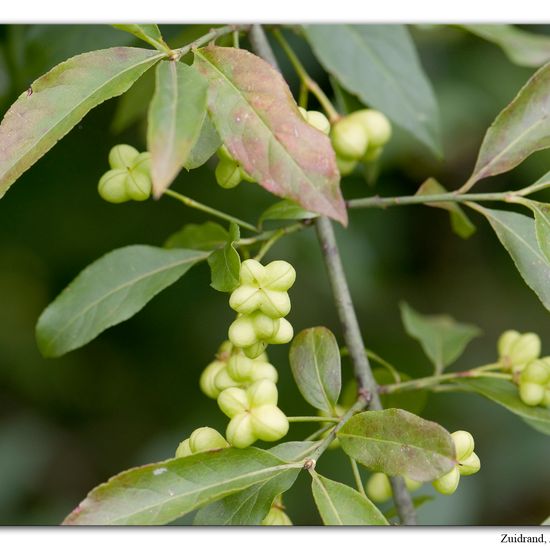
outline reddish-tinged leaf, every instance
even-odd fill
[[[118,47],[85,53],[74,57],[58,65],[35,81],[28,90],[22,93],[6,114],[0,125],[0,197],[2,197],[15,180],[40,158],[74,127],[91,109],[106,100],[124,93],[142,74],[164,55],[157,52],[140,48]]]
[[[196,66],[209,81],[208,106],[212,119],[221,138],[231,153],[242,165],[265,189],[278,196],[292,199],[306,209],[326,215],[347,225],[347,213],[339,186],[339,174],[336,166],[334,153],[328,137],[307,123],[301,116],[289,89],[281,75],[262,59],[244,50],[211,46],[196,51]]]

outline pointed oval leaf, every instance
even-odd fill
[[[288,86],[281,75],[268,63],[247,51],[240,49],[210,46],[199,50],[195,53],[197,67],[209,81],[208,106],[212,120],[222,140],[233,156],[259,184],[275,195],[292,199],[306,209],[324,214],[347,225],[347,212],[339,187],[339,177],[334,154],[329,138],[306,122],[300,114]]]
[[[402,321],[407,333],[419,341],[424,351],[434,365],[436,372],[440,373],[460,356],[470,341],[481,334],[480,329],[472,325],[459,323],[447,315],[421,315],[406,303],[400,304]]]
[[[195,509],[264,481],[271,479],[281,473],[301,469],[302,463],[288,463],[267,452],[254,448],[241,449],[229,448],[218,451],[202,453],[139,467],[121,473],[91,491],[86,498],[63,522],[67,525],[159,525],[168,523]]]
[[[388,409],[381,411],[369,411],[355,415],[338,431],[338,438],[344,451],[351,457],[372,470],[385,473],[390,476],[401,475],[421,482],[432,481],[450,471],[455,464],[455,451],[453,441],[449,433],[439,424],[426,420],[406,411],[398,409]]]
[[[332,411],[338,400],[341,388],[341,368],[340,351],[335,337],[331,331],[324,327],[314,327],[300,332],[293,340],[289,353],[289,360],[293,375],[297,385],[305,400],[315,408],[325,411]]]
[[[241,263],[240,256],[235,247],[235,242],[239,239],[240,235],[239,227],[235,224],[231,222],[228,239],[224,247],[216,250],[208,257],[208,261],[211,271],[211,286],[216,290],[223,292],[231,292],[239,285],[240,279],[240,271]]]
[[[104,330],[129,318],[139,311],[158,293],[176,281],[196,263],[207,258],[208,253],[200,251],[177,249],[170,250],[144,245],[132,245],[112,251],[90,265],[80,273],[42,313],[37,323],[36,334],[38,345],[43,355],[47,357],[58,357],[89,342]]]
[[[120,47],[95,51],[78,55],[58,65],[35,81],[28,90],[21,94],[5,115],[0,125],[0,197],[2,197],[15,180],[39,159],[75,126],[90,110],[106,100],[124,93],[142,74],[162,57],[161,53],[139,48]]]
[[[164,244],[164,248],[184,248],[196,250],[206,250],[204,251],[214,250],[222,247],[229,241],[229,232],[219,224],[214,222],[209,221],[202,224],[187,224],[180,230],[169,237]]]
[[[168,188],[187,160],[193,148],[199,139],[206,115],[207,81],[195,68],[176,61],[161,61],[156,68],[156,86],[154,95],[149,108],[147,142],[151,157],[151,171],[154,193],[157,198]]]
[[[432,88],[422,68],[414,45],[405,26],[401,25],[306,25],[304,28],[306,36],[316,56],[327,71],[336,77],[343,87],[359,97],[364,103],[382,111],[394,122],[409,132],[439,156],[441,152],[437,104]]]
[[[193,521],[193,525],[259,525],[268,513],[275,497],[287,491],[293,484],[299,474],[299,470],[293,469],[282,471],[272,478],[256,484],[244,490],[217,501],[199,510]],[[304,458],[318,446],[319,442],[310,442],[289,442],[281,444],[269,449],[270,453],[283,460],[293,462]]]
[[[267,208],[261,215],[258,222],[261,227],[266,220],[296,220],[313,219],[319,216],[317,214],[306,210],[291,200],[285,199],[274,204]]]
[[[312,493],[324,525],[358,526],[363,525],[389,525],[387,519],[373,503],[365,496],[347,485],[331,480],[312,471]]]
[[[115,24],[113,27],[127,32],[148,43],[154,47],[162,51],[169,49],[163,38],[158,25],[154,24]]]
[[[217,150],[222,144],[221,140],[206,111],[205,114],[199,136],[183,165],[188,170],[196,169],[204,164],[215,154]]]
[[[536,236],[535,223],[530,217],[514,212],[489,209],[475,205],[473,207],[487,218],[502,244],[512,258],[520,274],[526,283],[537,295],[545,307],[550,311],[550,286],[548,282],[550,278],[550,265],[539,247]]]
[[[463,189],[470,188],[481,179],[511,170],[534,152],[550,147],[550,64],[546,64],[531,77],[508,106],[500,113],[485,134],[473,172]]]
[[[460,387],[468,389],[477,393],[508,409],[511,412],[519,416],[535,429],[543,433],[550,435],[550,409],[546,407],[540,406],[534,407],[524,404],[519,397],[518,392],[518,387],[510,381],[492,378],[488,379],[479,378],[477,379],[465,379],[454,382]]]
[[[516,64],[521,66],[538,68],[550,60],[550,37],[525,31],[513,25],[505,24],[470,24],[460,26],[471,33],[493,43],[500,46],[509,59]]]

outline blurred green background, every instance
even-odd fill
[[[158,245],[185,223],[206,221],[204,216],[168,198],[144,203],[108,204],[99,198],[95,185],[107,167],[107,152],[116,143],[129,143],[145,150],[143,116],[153,86],[149,74],[123,99],[110,100],[93,111],[49,153],[27,172],[0,202],[0,525],[59,524],[93,486],[129,467],[170,457],[180,441],[201,424],[224,430],[226,420],[216,405],[198,391],[198,377],[224,338],[232,315],[225,296],[211,289],[207,265],[200,265],[156,298],[134,318],[103,333],[90,344],[57,360],[43,360],[34,341],[34,326],[41,311],[81,269],[111,249],[134,243]],[[478,232],[467,242],[451,233],[445,212],[423,206],[392,209],[352,211],[348,230],[337,229],[342,255],[367,345],[409,374],[427,376],[431,369],[418,344],[403,334],[397,303],[403,299],[423,313],[449,313],[459,320],[478,324],[484,332],[452,368],[466,368],[495,360],[497,335],[509,328],[540,333],[545,354],[550,353],[550,315],[529,290],[483,219],[472,213]],[[346,198],[373,194],[412,194],[427,176],[436,176],[447,188],[457,188],[470,173],[485,129],[534,71],[512,65],[497,47],[447,25],[411,29],[440,106],[445,158],[438,160],[399,130],[382,157],[379,177],[373,189],[359,173],[342,182]],[[436,496],[429,486],[420,491],[436,497],[419,510],[420,523],[441,525],[540,524],[550,513],[550,440],[505,410],[474,395],[439,394],[431,396],[422,414],[451,430],[466,429],[473,433],[483,469],[476,476],[464,479],[453,497]],[[19,25],[0,27],[0,108],[2,113],[33,80],[64,59],[84,51],[119,45],[138,45],[132,36],[106,26],[73,26]],[[314,231],[309,230],[280,241],[266,259],[282,258],[294,263],[299,277],[291,293],[293,308],[289,317],[296,330],[322,324],[341,335]],[[212,165],[178,176],[174,189],[251,221],[275,199],[258,186],[244,184],[229,192],[215,185]],[[477,190],[504,190],[530,184],[550,168],[550,153],[537,153],[511,173],[479,183]],[[313,414],[293,384],[287,360],[288,346],[271,346],[269,355],[280,372],[280,406],[288,415]],[[321,522],[312,504],[307,476],[303,474],[284,500],[295,524],[310,525]],[[352,479],[348,460],[339,450],[322,458],[318,471],[344,482]],[[161,28],[171,47],[182,46],[208,28],[172,25]],[[313,76],[330,92],[328,80],[301,39],[289,36]],[[315,426],[293,425],[290,437],[298,439],[315,430]],[[277,49],[286,77],[296,91],[296,79]],[[541,26],[530,29],[548,35],[550,28]],[[344,365],[344,376],[351,378],[350,365]]]

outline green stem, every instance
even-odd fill
[[[319,422],[336,423],[340,421],[340,417],[331,417],[309,416],[291,416],[286,418],[290,423],[305,422]]]
[[[384,208],[394,206],[399,206],[419,204],[425,204],[441,202],[452,202],[457,203],[491,201],[500,201],[510,203],[518,203],[519,192],[510,191],[506,192],[487,193],[467,194],[458,194],[454,192],[430,195],[416,195],[396,197],[382,197],[376,196],[349,200],[347,203],[348,208]]]
[[[366,498],[366,494],[365,489],[363,484],[358,466],[356,460],[351,457],[349,457],[353,473],[354,478],[358,491]]]
[[[173,50],[170,58],[176,61],[194,49],[202,46],[224,35],[240,31],[248,31],[251,27],[251,25],[228,25],[214,29],[213,29],[206,34],[198,38],[194,41],[180,48]]]
[[[239,32],[238,30],[234,30],[232,35],[233,39],[233,47],[239,49],[240,47],[239,36]]]
[[[318,100],[322,107],[325,111],[331,123],[337,122],[341,117],[329,99],[317,83],[309,75],[301,62],[284,37],[282,33],[278,28],[272,32],[279,43],[300,79],[302,85],[314,95]]]
[[[311,434],[307,437],[305,439],[306,441],[315,440],[320,436],[324,434],[327,430],[327,427],[323,427]]]
[[[284,229],[280,229],[275,231],[275,232],[262,246],[254,258],[256,261],[261,261],[265,255],[271,248],[281,237],[285,235]]]
[[[169,189],[167,189],[164,194],[176,199],[187,206],[201,211],[224,220],[234,223],[253,232],[258,233],[258,228],[247,222],[203,204],[191,198]]]

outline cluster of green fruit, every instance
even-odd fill
[[[521,334],[514,330],[508,330],[501,335],[498,342],[499,363],[506,369],[512,372],[514,382],[518,385],[520,399],[528,406],[543,406],[550,407],[550,356],[540,359],[541,345],[539,336],[534,333],[527,333]]]
[[[151,161],[149,152],[139,153],[133,146],[122,144],[112,147],[108,159],[111,169],[100,178],[98,185],[98,192],[103,199],[109,202],[117,204],[131,200],[144,201],[150,197],[152,188],[151,175]]]
[[[373,109],[363,109],[354,112],[338,120],[332,127],[330,134],[333,147],[336,153],[337,162],[341,175],[347,175],[353,171],[358,162],[368,163],[378,159],[382,152],[384,145],[389,141],[392,131],[390,122],[384,114]]]
[[[461,475],[464,476],[472,475],[478,472],[480,468],[480,461],[474,450],[474,440],[472,435],[468,431],[460,430],[451,434],[455,448],[455,454],[457,463],[450,472],[432,482],[433,487],[439,492],[446,495],[452,494],[457,490]],[[381,503],[389,500],[392,496],[392,489],[387,475],[383,473],[376,473],[370,476],[366,486],[366,494],[375,502]],[[408,490],[412,492],[417,490],[422,486],[421,482],[404,477],[404,480]]]

